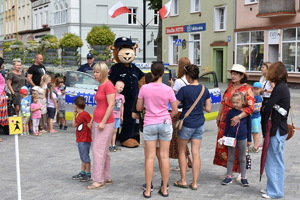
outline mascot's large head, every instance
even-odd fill
[[[132,62],[135,58],[136,48],[139,46],[135,43],[133,43],[131,39],[124,37],[120,37],[115,40],[114,45],[110,46],[110,49],[113,50],[113,55],[115,60],[119,63],[128,64]]]

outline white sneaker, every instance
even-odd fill
[[[263,194],[266,194],[266,190],[264,189],[263,189],[259,191]]]
[[[266,194],[264,194],[261,195],[263,198],[270,199],[272,198]]]

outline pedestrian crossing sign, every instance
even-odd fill
[[[182,40],[181,39],[178,39],[174,40],[175,47],[176,46],[181,46],[182,44]]]
[[[12,135],[21,134],[23,131],[22,122],[22,118],[20,117],[8,117],[9,123],[9,134]]]

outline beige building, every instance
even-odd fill
[[[17,21],[17,30],[15,30],[19,33],[23,33],[21,32],[27,31],[32,29],[32,14],[31,1],[29,0],[18,0],[17,3],[17,17],[16,15]],[[19,34],[19,40],[26,41],[28,40],[30,36],[21,34]]]
[[[16,37],[17,26],[16,19],[16,4],[17,0],[4,0],[4,39],[7,40],[12,39]]]
[[[258,80],[261,75],[260,69],[262,63],[268,61],[272,62],[281,61],[284,63],[289,74],[288,83],[300,83],[300,4],[300,0],[238,0],[236,3],[236,25],[235,32],[236,36],[235,45],[235,62],[244,65],[247,69],[250,75],[250,80]]]

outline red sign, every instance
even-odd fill
[[[176,26],[172,27],[166,27],[166,34],[182,33],[184,32],[184,26]]]

